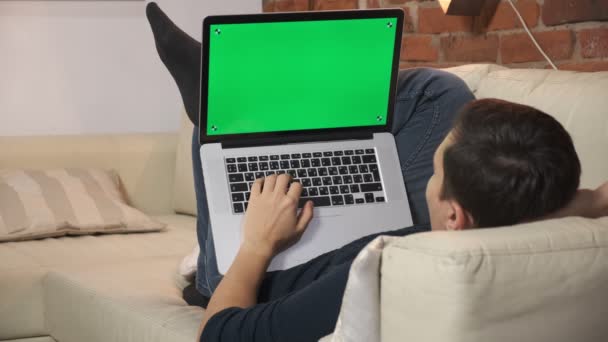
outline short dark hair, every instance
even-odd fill
[[[444,179],[441,194],[443,199],[449,198],[455,200],[470,213],[477,228],[511,225],[538,219],[565,207],[574,197],[580,182],[581,166],[570,135],[558,121],[540,110],[527,106],[494,99],[485,99],[472,102],[463,108],[454,122],[452,133],[453,143],[447,147],[444,153]]]

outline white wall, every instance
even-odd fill
[[[178,129],[180,113],[183,107],[176,85],[158,57],[154,46],[152,34],[145,16],[145,1],[0,1],[0,136],[15,135],[66,134],[174,131]],[[200,41],[202,19],[209,14],[261,12],[261,0],[158,0],[158,4],[181,28]]]

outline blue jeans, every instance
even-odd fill
[[[395,138],[405,184],[407,191],[414,224],[429,224],[429,215],[425,195],[427,182],[433,173],[433,156],[436,149],[450,130],[454,119],[459,109],[475,98],[461,78],[440,70],[421,68],[419,69],[400,70],[397,87],[394,123],[391,131]],[[217,266],[212,233],[210,226],[208,208],[199,150],[198,127],[193,129],[192,150],[193,170],[198,213],[197,222],[197,236],[201,252],[199,256],[196,280],[196,288],[202,295],[210,297],[222,278]]]

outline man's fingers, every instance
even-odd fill
[[[254,181],[251,191],[251,196],[255,196],[253,197],[260,195],[260,194],[262,190],[262,184],[264,183],[264,179],[263,178],[259,178]]]
[[[269,175],[271,176],[267,176],[264,180],[264,186],[262,192],[262,193],[266,194],[270,193],[274,191],[276,182],[277,180],[277,176],[275,175]]]
[[[296,224],[296,230],[299,234],[303,234],[313,217],[313,203],[312,201],[308,201],[304,206],[301,211],[298,217],[298,220]]]
[[[298,182],[294,182],[289,186],[289,190],[287,192],[287,196],[291,197],[296,200],[296,204],[299,201],[302,190],[302,185]]]
[[[276,192],[280,192],[281,194],[285,194],[287,191],[288,186],[291,179],[291,176],[288,174],[282,174],[277,177],[276,181],[275,190]]]

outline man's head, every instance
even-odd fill
[[[436,151],[434,158],[434,174],[429,181],[427,189],[427,198],[433,230],[453,230],[502,226],[532,221],[551,214],[567,205],[573,198],[579,186],[581,166],[569,134],[554,118],[532,107],[496,100],[487,99],[472,102],[460,111],[451,131]]]

